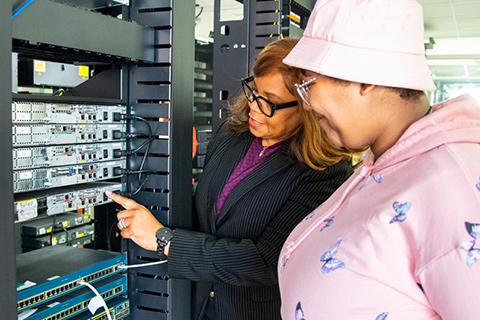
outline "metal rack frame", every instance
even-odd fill
[[[0,226],[0,281],[2,285],[0,287],[0,312],[3,319],[17,319],[17,305],[15,279],[16,279],[14,243],[13,198],[13,179],[12,170],[0,170],[0,183],[2,186],[2,191],[0,197],[0,206],[3,211]],[[2,76],[0,79],[0,138],[0,148],[5,156],[3,157],[2,162],[4,168],[13,168],[12,157],[11,158],[12,150],[11,130],[12,124],[11,109],[12,97],[11,99],[12,80],[10,76],[12,68],[11,67],[11,36],[12,32],[11,23],[11,12],[12,4],[8,1],[0,1],[0,8],[0,40],[2,44],[0,47],[0,69]]]
[[[165,136],[154,141],[146,162],[146,169],[161,170],[165,168],[168,173],[150,179],[146,187],[148,191],[139,193],[134,199],[160,210],[152,210],[162,223],[175,227],[189,228],[191,224],[191,155],[193,115],[194,32],[195,0],[131,0],[127,14],[132,21],[122,20],[79,8],[47,0],[37,0],[12,21],[12,1],[0,1],[1,30],[0,69],[4,75],[9,75],[12,69],[11,65],[12,39],[16,49],[31,57],[39,56],[54,61],[75,61],[104,62],[122,65],[123,94],[119,101],[130,106],[130,113],[147,118],[151,124],[155,135]],[[164,286],[159,286],[153,281],[144,281],[138,277],[138,273],[130,271],[129,278],[132,319],[188,319],[190,315],[190,285],[188,281],[168,279],[165,267],[143,269],[144,274],[150,272],[164,280]],[[4,214],[0,228],[0,279],[2,283],[0,309],[3,319],[17,319],[15,280],[15,238],[13,216],[13,187],[12,170],[1,170],[0,182],[3,186],[0,201]],[[3,76],[0,81],[0,129],[2,133],[0,140],[0,148],[6,155],[3,163],[6,168],[12,168],[11,115],[12,92],[11,77]],[[147,252],[128,241],[126,246],[131,264],[143,258],[158,259],[158,255]],[[132,169],[138,162],[138,157],[131,157],[129,162]],[[134,124],[130,131],[139,132],[144,129]],[[75,100],[86,101],[91,99],[74,97]],[[59,101],[68,101],[68,97],[60,97]],[[160,189],[168,190],[168,193],[156,192]]]

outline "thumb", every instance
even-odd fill
[[[139,205],[138,204],[138,203],[133,200],[130,199],[119,195],[108,190],[104,192],[107,196],[115,202],[119,204],[126,209],[132,209]]]

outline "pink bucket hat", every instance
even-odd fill
[[[416,0],[318,0],[311,15],[303,36],[299,42],[283,62],[290,65],[340,79],[363,83],[428,91],[436,90],[431,76],[426,61],[424,43],[423,10]]]

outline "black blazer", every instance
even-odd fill
[[[195,201],[199,222],[200,232],[176,228],[169,251],[168,261],[168,270],[170,277],[188,279],[194,282],[192,312],[192,319],[202,319],[207,305],[208,313],[214,315],[213,319],[244,320],[257,319],[261,320],[280,319],[280,295],[277,283],[277,262],[280,251],[288,235],[305,216],[321,204],[354,172],[348,164],[341,162],[322,171],[316,171],[291,158],[288,153],[289,143],[285,144],[271,155],[234,188],[225,202],[217,222],[215,210],[216,201],[230,175],[246,153],[254,138],[251,133],[231,134],[223,127],[215,136],[209,145],[203,174],[196,192]]]

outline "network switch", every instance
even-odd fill
[[[22,235],[25,236],[34,236],[32,237],[40,236],[51,233],[57,231],[62,230],[62,228],[70,228],[89,223],[92,221],[92,217],[88,214],[69,213],[65,213],[54,217],[46,217],[42,219],[39,219],[22,224]]]
[[[25,252],[34,249],[38,249],[46,247],[60,245],[75,246],[89,244],[93,242],[94,238],[94,224],[89,224],[69,229],[61,229],[61,231],[54,232],[50,234],[36,237],[24,235],[22,237],[22,246]]]
[[[129,299],[119,297],[111,300],[107,302],[107,306],[110,313],[112,319],[119,320],[126,318],[130,315],[130,304]],[[108,320],[106,313],[103,308],[98,310],[93,316],[89,311],[87,311],[78,316],[74,316],[71,320]]]
[[[22,290],[20,285],[17,295],[18,303],[17,307],[19,311],[36,306],[73,292],[83,287],[77,283],[81,280],[90,283],[94,283],[109,278],[124,271],[119,267],[127,264],[127,259],[126,254],[99,250],[61,246],[53,246],[18,255],[16,263],[17,267],[17,283],[23,284],[29,281],[37,285]],[[120,277],[122,282],[125,277]]]
[[[116,168],[125,168],[125,158],[113,161],[92,163],[93,164],[80,164],[69,166],[33,169],[29,170],[15,171],[13,176],[14,186],[14,192],[21,192],[39,190],[65,186],[114,178],[119,177],[121,172],[117,172]]]
[[[17,124],[12,126],[13,146],[36,145],[55,145],[62,144],[85,143],[93,143],[97,142],[118,140],[115,133],[118,132],[125,132],[126,128],[125,122],[115,124],[29,124]]]
[[[113,202],[105,195],[105,191],[120,192],[122,189],[122,183],[100,182],[89,183],[63,188],[60,190],[46,190],[28,193],[24,193],[15,195],[14,209],[15,221],[25,221],[41,215],[54,215],[93,206]]]
[[[116,151],[121,151],[125,150],[125,142],[106,142],[108,143],[85,144],[72,145],[50,146],[27,147],[21,148],[13,148],[13,169],[16,170],[45,167],[60,166],[111,160],[118,158],[115,154]]]
[[[73,292],[55,299],[48,304],[39,305],[37,311],[27,318],[29,320],[58,320],[67,319],[86,311],[90,302],[96,295],[89,289],[84,286]],[[100,281],[94,284],[95,289],[99,292],[103,300],[108,301],[116,297],[126,294],[127,286],[127,280],[125,275],[115,275],[111,277]]]
[[[120,105],[93,105],[71,104],[48,103],[40,102],[19,102],[12,103],[12,123],[25,123],[29,122],[36,123],[109,123],[117,122],[113,115],[117,113],[125,114],[127,107]]]

